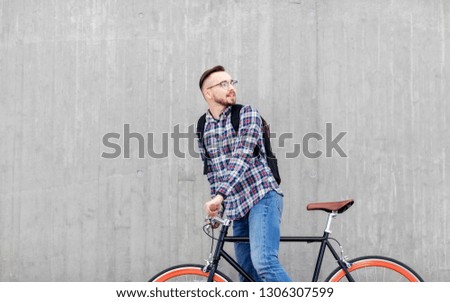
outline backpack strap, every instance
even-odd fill
[[[272,150],[270,140],[270,128],[268,123],[261,117],[263,125],[263,137],[264,145],[266,152],[266,159],[273,176],[278,184],[278,186],[281,182],[281,179],[279,171],[278,166],[277,160]]]
[[[197,131],[196,133],[199,140],[202,140],[204,135],[204,128],[206,121],[206,113],[199,118],[199,119],[197,123]]]
[[[237,136],[239,130],[240,116],[240,110],[242,109],[243,105],[239,104],[234,104],[236,105],[232,105],[231,112],[231,122]],[[255,157],[259,155],[260,151],[260,149],[258,145],[256,145],[253,155]]]
[[[205,176],[207,173],[207,158],[209,158],[209,154],[208,153],[205,145],[203,139],[204,135],[204,131],[206,120],[206,113],[199,118],[199,119],[197,123],[197,131],[196,133],[199,140],[202,144],[205,152],[204,166],[203,173]]]
[[[231,122],[234,129],[237,135],[239,129],[240,117],[240,110],[242,109],[243,105],[237,104],[233,105],[232,104],[231,113]]]
[[[266,153],[266,157],[271,158],[275,158],[275,156],[272,151],[270,140],[270,127],[268,123],[261,117],[262,121],[263,131],[263,137],[264,145]]]

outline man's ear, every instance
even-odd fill
[[[210,101],[212,97],[212,95],[209,89],[205,89],[203,92],[204,98],[208,101]]]

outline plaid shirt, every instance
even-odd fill
[[[229,219],[234,220],[244,217],[257,202],[269,191],[274,190],[281,194],[281,190],[273,176],[266,160],[262,129],[262,121],[258,111],[247,105],[240,110],[240,122],[237,136],[231,122],[231,106],[225,109],[217,120],[207,111],[204,132],[204,145],[199,141],[199,148],[203,162],[206,158],[204,147],[205,146],[208,154],[207,165],[207,177],[211,187],[211,198],[221,193],[225,198],[225,213]],[[257,143],[260,149],[260,155],[254,157],[253,153]]]

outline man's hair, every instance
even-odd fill
[[[225,71],[225,68],[222,66],[218,65],[216,66],[211,68],[207,70],[201,75],[199,83],[200,90],[202,90],[202,87],[205,80],[213,73],[217,72],[221,72]]]

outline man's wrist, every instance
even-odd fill
[[[217,192],[216,195],[217,196],[221,196],[223,199],[224,201],[226,199],[226,195],[225,194],[221,192]]]

